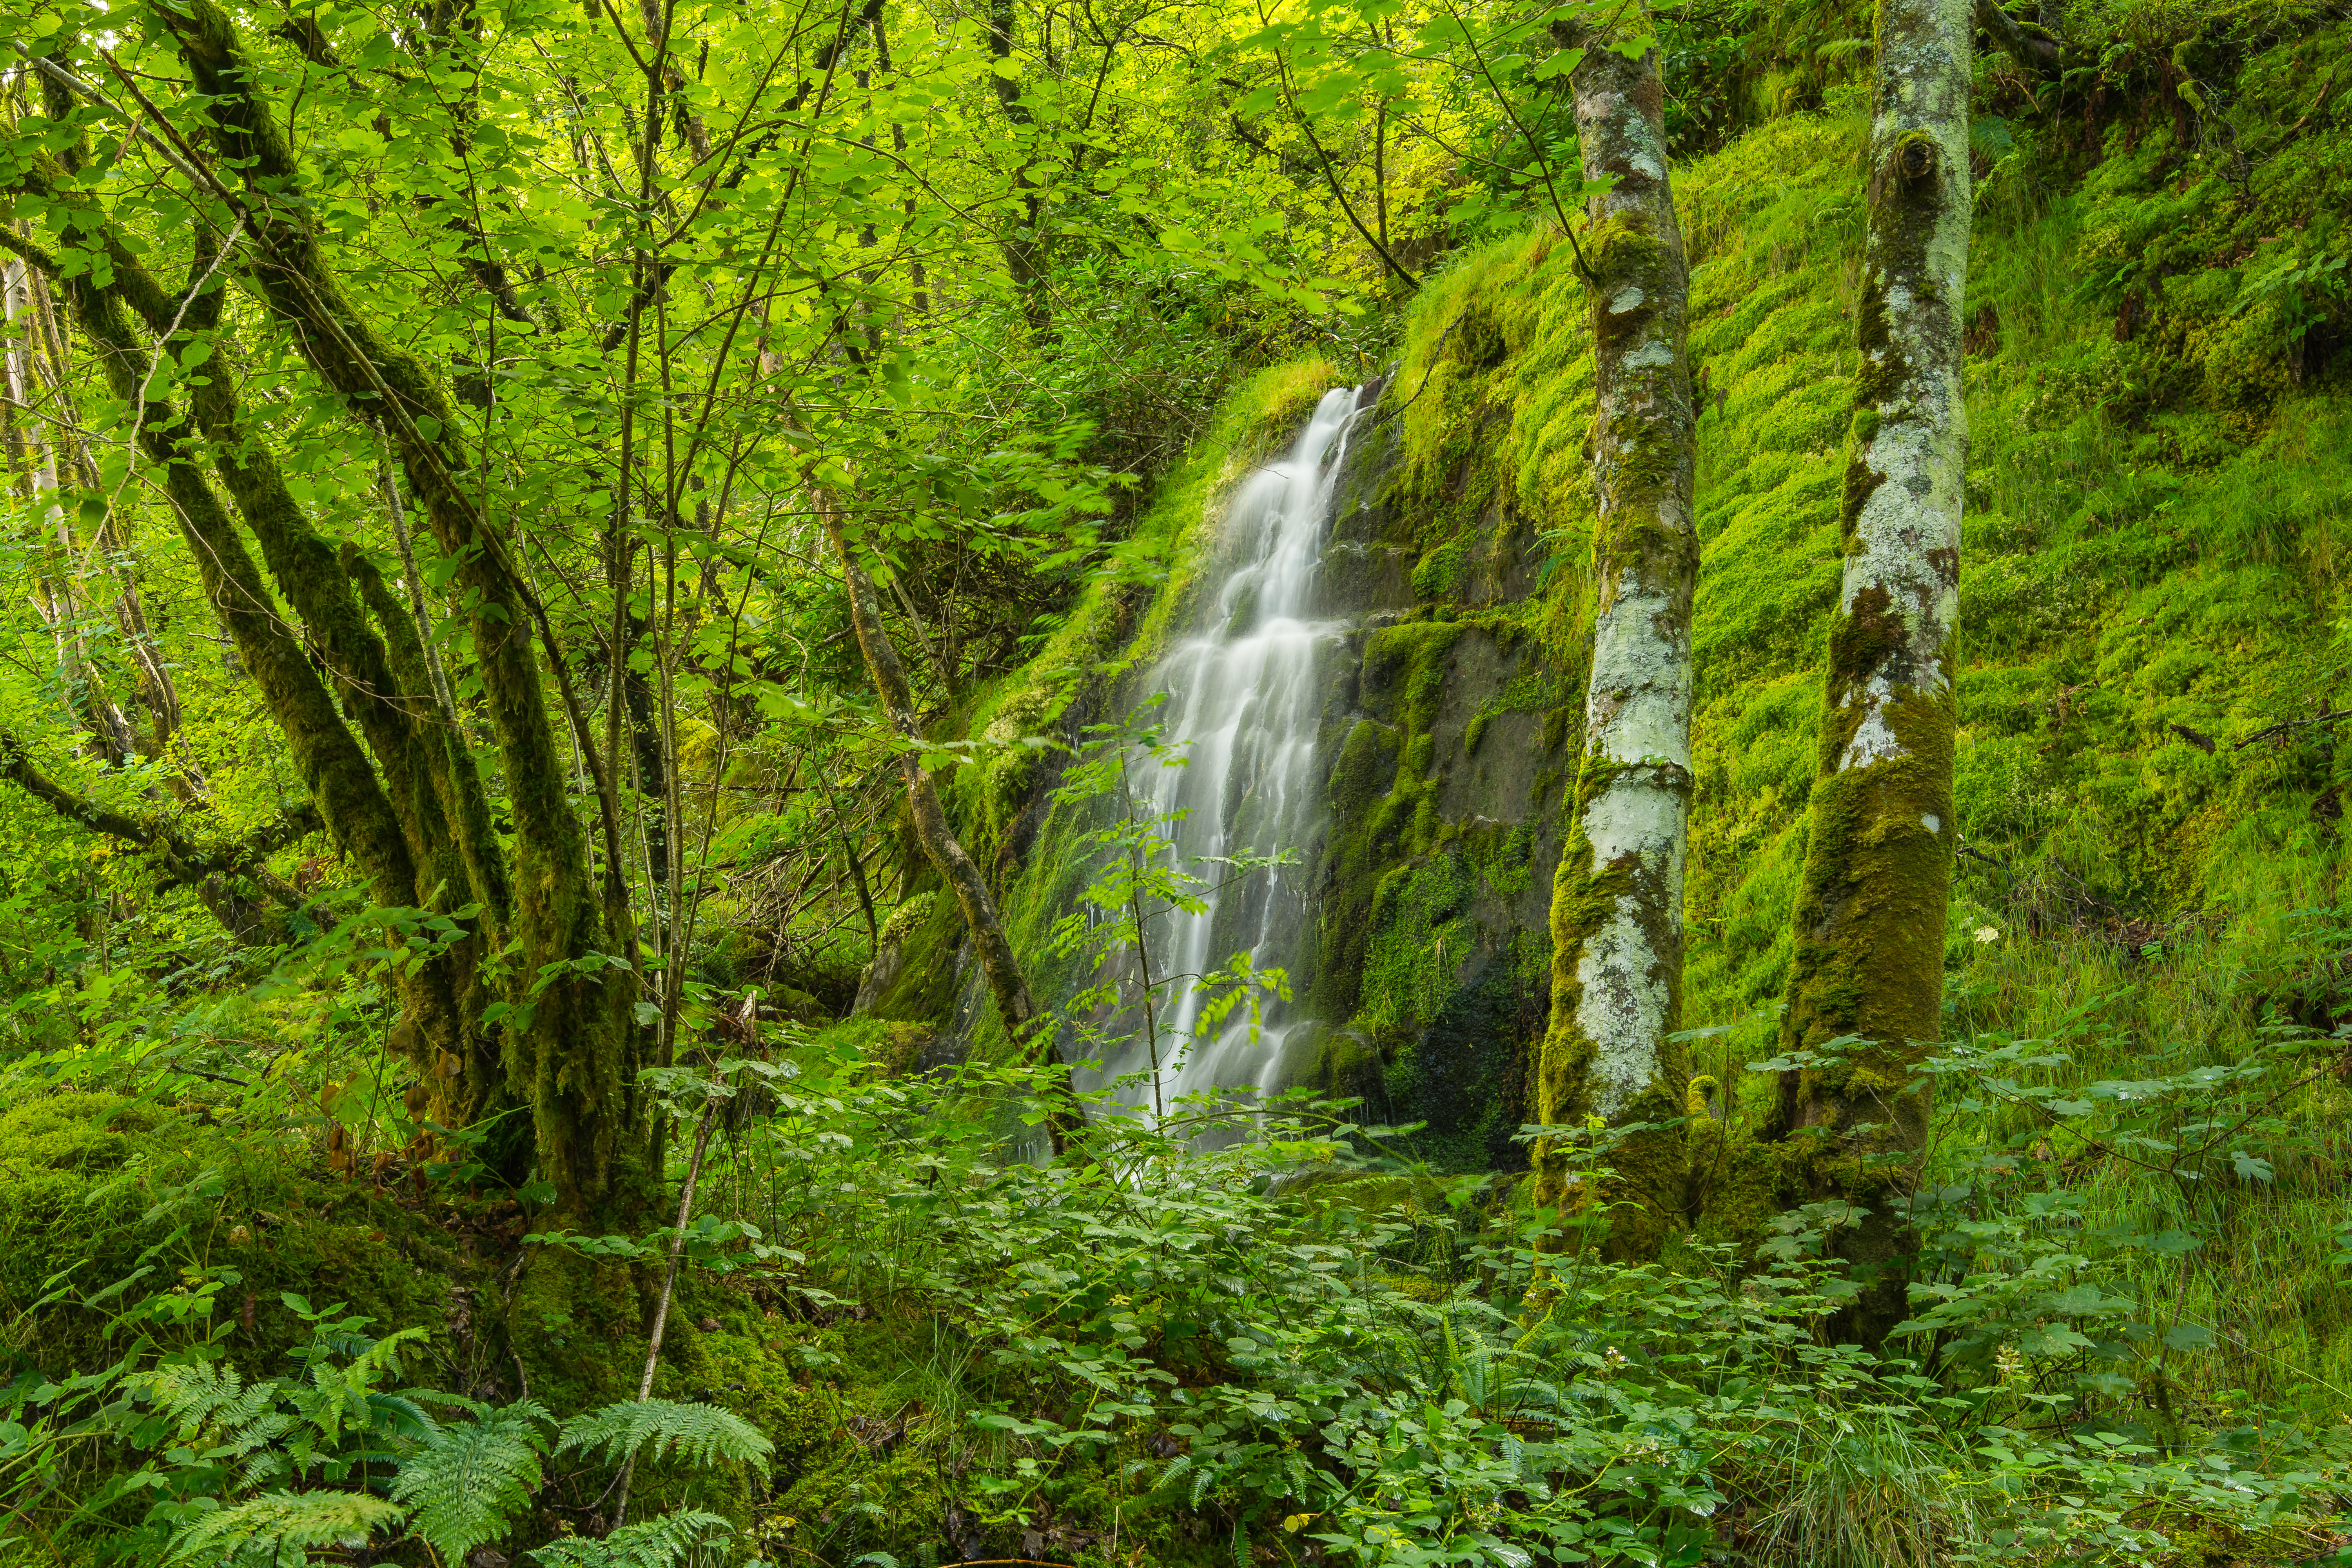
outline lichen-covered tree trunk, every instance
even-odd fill
[[[1939,1036],[1942,959],[1954,844],[1955,640],[1966,437],[1962,384],[1963,295],[1970,228],[1971,0],[1881,0],[1853,447],[1842,507],[1843,588],[1831,628],[1810,842],[1793,915],[1794,956],[1782,1034],[1787,1048],[1817,1048],[1845,1036],[1867,1041],[1828,1063],[1784,1074],[1777,1124],[1783,1134],[1817,1141],[1811,1165],[1816,1195],[1843,1195],[1870,1213],[1841,1233],[1840,1250],[1867,1279],[1849,1331],[1874,1343],[1904,1311],[1899,1172],[1924,1142],[1928,1106],[1915,1044]]]
[[[1629,60],[1593,36],[1571,80],[1587,182],[1613,177],[1612,188],[1591,201],[1591,225],[1580,244],[1591,291],[1598,405],[1593,441],[1598,602],[1581,765],[1553,896],[1550,1023],[1536,1066],[1533,1099],[1538,1122],[1675,1122],[1684,1112],[1686,1051],[1667,1037],[1679,1027],[1683,953],[1682,909],[1689,796],[1690,628],[1697,547],[1693,513],[1695,413],[1686,346],[1687,271],[1669,182],[1657,52]],[[1619,1215],[1617,1245],[1641,1249],[1679,1215],[1685,1179],[1679,1134],[1662,1130],[1632,1137],[1612,1158],[1624,1195],[1638,1206]],[[1559,1152],[1548,1142],[1538,1152],[1538,1202],[1556,1205],[1565,1194]]]

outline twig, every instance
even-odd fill
[[[2352,715],[2352,709],[2328,710],[2306,719],[2284,721],[2271,725],[2235,743],[2233,750],[2242,750],[2263,740],[2277,738],[2300,728],[2328,723]]]
[[[1439,0],[1449,19],[1454,23],[1499,108],[1527,144],[1535,160],[1549,199],[1564,233],[1569,235],[1572,247],[1576,246],[1574,234],[1556,188],[1550,163],[1540,143],[1523,124],[1510,104],[1508,97],[1494,77],[1468,24],[1463,21],[1448,0]],[[1580,269],[1590,281],[1595,281],[1585,266],[1580,247],[1575,247]]]
[[[388,435],[381,419],[373,421],[378,441],[380,480],[401,558],[411,605],[436,700],[444,722],[463,736],[454,702],[453,689],[442,664],[425,588],[418,568],[390,454]]]
[[[685,1233],[719,1101],[715,1095],[707,1100],[684,1183],[666,1275],[649,1335],[647,1354],[636,1398],[640,1404],[650,1397],[683,1251]],[[616,1529],[625,1521],[635,1456],[634,1449],[621,1469],[612,1526]],[[755,1008],[756,993],[750,999]]]
[[[251,1087],[247,1080],[222,1074],[184,1067],[168,1063],[163,1069],[185,1076],[193,1076],[208,1081],[226,1084],[242,1088]]]
[[[1443,348],[1445,340],[1461,322],[1468,310],[1466,306],[1463,311],[1458,312],[1441,332],[1430,349],[1430,358],[1423,378],[1412,397],[1393,409],[1375,416],[1375,425],[1399,416],[1421,396],[1433,374],[1439,351]]]
[[[244,218],[237,217],[214,258],[180,303],[170,324],[158,340],[146,374],[141,378],[134,413],[127,440],[134,453],[143,425],[149,389],[173,337],[178,333],[187,312],[243,236]],[[132,468],[128,467],[106,503],[110,512],[131,478]]]
[[[2294,137],[2325,105],[2327,98],[2334,89],[2336,76],[2341,66],[2332,68],[2311,105],[2298,120],[2287,129],[2283,139]]]

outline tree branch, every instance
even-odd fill
[[[315,807],[307,802],[241,840],[203,843],[184,834],[165,818],[132,814],[103,805],[68,787],[36,766],[17,736],[0,731],[0,777],[15,784],[58,815],[97,833],[129,843],[151,854],[173,881],[192,885],[212,876],[247,876],[272,899],[292,909],[302,902],[300,892],[266,868],[267,856],[324,827]]]

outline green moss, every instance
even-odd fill
[[[919,911],[901,922],[896,910],[891,921],[898,930],[898,959],[896,975],[875,998],[870,1011],[876,1018],[910,1023],[937,1023],[947,1018],[954,999],[958,981],[957,956],[966,927],[956,900],[933,889],[908,906]]]
[[[1330,774],[1329,799],[1333,811],[1344,817],[1357,816],[1390,791],[1397,774],[1400,732],[1395,727],[1368,719],[1358,721],[1348,732]]]
[[[77,1304],[146,1267],[150,1271],[113,1310],[207,1272],[234,1274],[213,1308],[216,1319],[236,1317],[224,1346],[231,1362],[249,1373],[279,1371],[285,1351],[308,1331],[279,1299],[288,1290],[373,1320],[377,1331],[412,1324],[444,1329],[453,1286],[478,1286],[480,1267],[453,1249],[440,1225],[419,1220],[373,1184],[328,1173],[321,1146],[310,1138],[236,1138],[196,1114],[95,1092],[40,1094],[0,1108],[0,1310],[14,1323],[12,1344],[46,1370],[109,1364],[122,1348],[106,1336],[110,1310]],[[79,1289],[65,1300],[33,1313],[53,1277],[64,1275]]]
[[[1468,548],[1465,541],[1456,539],[1437,545],[1427,552],[1412,571],[1411,583],[1414,595],[1424,600],[1443,599],[1455,591],[1462,578]]]
[[[1367,710],[1402,726],[1409,735],[1426,735],[1433,723],[1447,671],[1446,658],[1465,628],[1458,622],[1420,621],[1375,629],[1366,637],[1362,666],[1362,702]]]

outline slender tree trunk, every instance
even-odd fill
[[[960,843],[917,750],[908,749],[899,756],[918,840],[955,896],[1004,1027],[1017,1049],[1033,1052],[1052,1066],[1053,1032],[1038,1027],[1043,1021],[980,868]],[[920,742],[919,724],[901,661],[881,617],[879,595],[849,545],[837,511],[823,490],[813,489],[824,528],[841,565],[856,637],[892,730],[908,743]],[[1058,1106],[1045,1125],[1056,1155],[1079,1121],[1075,1108]],[[1066,1079],[1061,1079],[1061,1093],[1067,1094]]]
[[[1963,293],[1970,231],[1971,0],[1881,0],[1855,410],[1843,510],[1843,590],[1832,625],[1808,854],[1793,913],[1794,958],[1782,1034],[1785,1047],[1814,1048],[1843,1036],[1866,1041],[1833,1063],[1783,1075],[1778,1130],[1820,1140],[1816,1193],[1842,1194],[1870,1212],[1840,1237],[1840,1251],[1868,1279],[1847,1331],[1874,1343],[1903,1315],[1906,1291],[1897,1269],[1910,1242],[1898,1211],[1901,1172],[1924,1143],[1929,1105],[1916,1043],[1938,1037],[1946,910],[1956,839],[1953,803],[1956,624],[1966,435],[1962,383]]]
[[[1614,175],[1614,188],[1589,203],[1592,222],[1580,247],[1590,263],[1598,402],[1594,446],[1598,607],[1575,815],[1555,877],[1550,1023],[1536,1065],[1533,1100],[1539,1123],[1673,1122],[1683,1114],[1687,1052],[1667,1037],[1680,1026],[1691,689],[1690,619],[1698,549],[1693,514],[1695,417],[1686,344],[1687,273],[1669,181],[1657,51],[1630,61],[1594,36],[1572,80],[1586,181]],[[1683,1209],[1683,1153],[1678,1131],[1639,1134],[1612,1159],[1637,1217],[1618,1227],[1618,1247],[1651,1246]],[[1538,1151],[1538,1202],[1559,1203],[1566,1184],[1557,1149]]]
[[[1026,156],[1013,176],[1024,207],[1023,220],[1003,245],[1009,271],[1030,330],[1042,335],[1051,330],[1050,309],[1045,291],[1046,221],[1045,205],[1032,175],[1034,160]],[[995,73],[991,79],[998,100],[1017,134],[1025,139],[1034,126],[1034,113],[1023,98],[1023,88],[1017,77]],[[1010,63],[1015,18],[1014,0],[990,0],[987,19],[991,56],[1000,63]]]
[[[46,392],[39,371],[39,335],[36,301],[46,286],[27,264],[12,255],[0,258],[0,327],[5,327],[5,394],[7,403],[9,461],[21,471],[23,488],[41,541],[40,553],[47,569],[35,573],[34,607],[51,632],[59,670],[93,739],[110,764],[120,767],[138,756],[137,736],[112,699],[85,642],[82,608],[75,586],[78,552],[71,524],[60,500],[59,440],[38,412]]]
[[[160,757],[172,751],[181,721],[176,688],[146,612],[129,543],[110,507],[96,531],[91,547],[103,557],[115,586],[115,615],[138,670],[139,695],[153,719],[152,754]],[[36,365],[47,359],[46,377],[59,411],[59,443],[70,459],[72,473],[84,490],[96,494],[104,489],[82,431],[85,427],[73,396],[74,374],[65,331],[58,319],[49,281],[36,275],[32,279],[31,304],[37,342]],[[184,800],[196,800],[209,793],[207,784],[184,742],[181,743],[178,773],[170,782]]]

